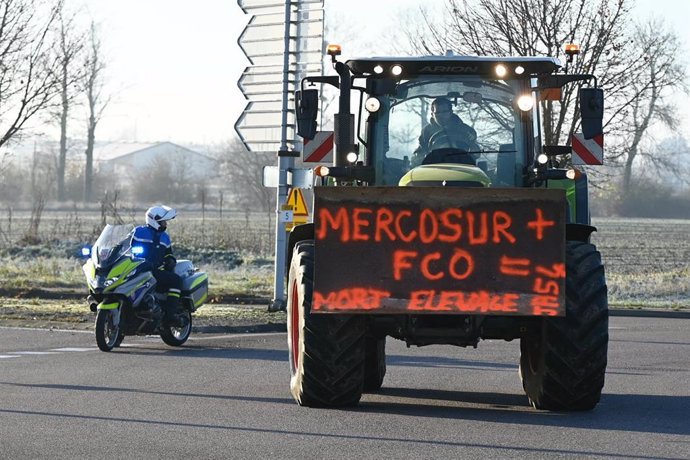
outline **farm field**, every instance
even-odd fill
[[[609,302],[612,306],[666,308],[690,308],[690,220],[640,219],[618,218],[593,218],[593,225],[599,229],[593,234],[592,241],[601,252],[607,275],[607,283],[609,290]]]
[[[48,211],[42,218],[38,234],[39,244],[27,245],[21,241],[30,225],[30,212],[15,212],[11,218],[0,212],[0,320],[18,317],[50,319],[55,317],[90,324],[89,311],[83,316],[85,289],[80,259],[74,257],[81,245],[92,242],[100,231],[102,218],[98,212]],[[227,213],[189,211],[181,210],[179,218],[172,222],[169,229],[179,258],[190,258],[210,276],[210,302],[199,311],[200,319],[214,325],[244,315],[262,315],[272,296],[273,286],[273,227],[265,213]],[[606,270],[610,305],[614,307],[637,308],[690,309],[690,220],[595,218],[592,223],[599,229],[592,238],[602,255]],[[123,222],[136,224],[140,221],[138,213],[131,212],[120,216]],[[239,304],[251,305],[250,309],[237,310],[232,306]]]

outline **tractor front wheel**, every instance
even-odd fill
[[[521,339],[520,374],[524,389],[532,405],[538,409],[562,411],[592,410],[599,402],[604,382],[607,359],[608,337],[608,308],[604,269],[600,254],[592,244],[570,241],[566,244],[566,316],[543,318],[539,334]]]
[[[365,318],[355,315],[327,314],[311,314],[312,303],[314,264],[314,244],[311,239],[297,244],[294,250],[288,278],[288,315],[287,319],[289,359],[291,374],[290,386],[293,397],[299,405],[313,407],[340,407],[357,405],[363,392],[366,324]]]

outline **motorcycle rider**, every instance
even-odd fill
[[[167,233],[167,222],[176,217],[176,209],[163,205],[156,205],[147,210],[145,216],[146,225],[139,226],[134,229],[131,240],[132,247],[139,246],[143,248],[141,255],[151,267],[151,271],[157,282],[157,291],[162,292],[167,292],[167,298],[164,308],[164,315],[163,322],[165,326],[182,326],[176,323],[175,314],[178,307],[182,288],[182,278],[173,272],[177,261],[173,255],[171,239]]]

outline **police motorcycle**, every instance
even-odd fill
[[[93,246],[82,250],[82,256],[89,257],[82,268],[86,278],[89,291],[87,299],[91,311],[96,312],[95,332],[98,349],[107,352],[120,345],[126,335],[159,335],[164,342],[171,346],[180,346],[186,342],[192,330],[192,315],[206,300],[208,293],[208,275],[197,270],[189,260],[179,260],[173,271],[182,278],[183,286],[173,325],[164,325],[163,320],[163,307],[167,293],[156,292],[156,280],[152,273],[152,267],[142,258],[144,247],[136,245],[132,246],[131,239],[134,225],[113,225],[107,224]]]

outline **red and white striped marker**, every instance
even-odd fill
[[[574,133],[572,137],[572,163],[575,165],[602,165],[604,156],[603,147],[604,134],[600,134],[591,139],[585,139],[583,133]]]
[[[303,162],[321,162],[332,163],[333,161],[334,147],[334,131],[319,131],[312,140],[304,140],[303,157]]]

